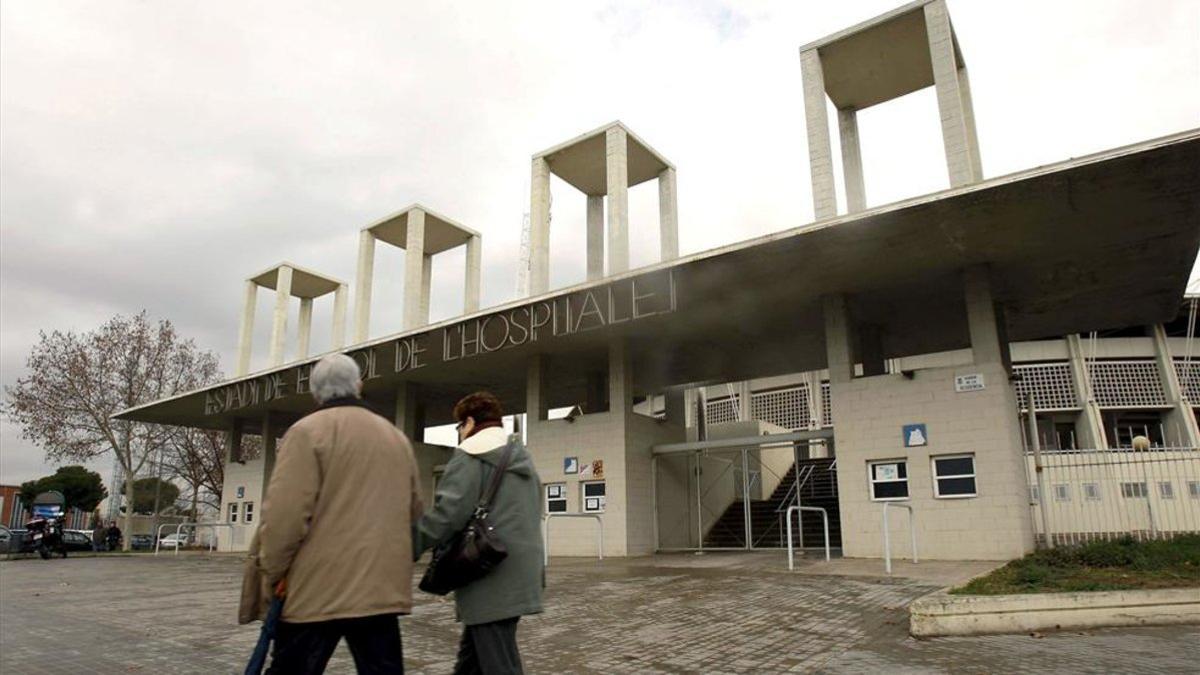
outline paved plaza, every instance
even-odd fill
[[[1008,673],[1021,672],[1193,672],[1200,661],[1200,627],[1112,629],[1031,637],[1027,635],[915,640],[907,636],[906,602],[980,570],[980,566],[926,563],[898,567],[908,578],[877,577],[878,560],[802,564],[798,573],[788,573],[782,554],[764,553],[661,556],[610,561],[554,560],[548,572],[547,614],[521,622],[520,640],[528,671],[537,673],[902,672]],[[0,561],[0,673],[240,673],[257,637],[258,625],[238,626],[235,621],[241,558],[236,556],[179,555]],[[449,673],[459,632],[451,602],[418,594],[414,614],[401,622],[409,672]],[[348,652],[340,646],[328,672],[354,672]]]

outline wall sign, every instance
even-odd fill
[[[579,463],[577,457],[566,457],[563,461],[563,466],[564,474],[569,475],[573,475],[579,473]]]
[[[904,447],[915,447],[926,446],[928,443],[928,436],[925,424],[910,424],[902,426],[902,435]]]
[[[244,486],[238,486],[236,489],[236,498],[240,499],[244,498],[245,490]]]
[[[985,389],[985,383],[983,373],[974,373],[972,374],[959,375],[955,377],[955,391],[960,393],[964,392],[977,391]]]
[[[603,460],[597,460],[584,464],[580,467],[578,475],[582,479],[594,479],[598,480],[604,478],[604,465]]]

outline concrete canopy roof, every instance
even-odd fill
[[[606,132],[613,127],[624,129],[627,135],[627,158],[629,187],[657,178],[662,170],[675,167],[661,155],[619,121],[614,121],[566,142],[535,154],[534,158],[543,157],[547,160],[550,172],[590,197],[607,195]]]
[[[400,211],[384,218],[364,228],[372,233],[375,238],[402,249],[407,246],[407,230],[409,214],[415,209],[419,209],[425,213],[425,228],[424,249],[425,255],[434,255],[464,245],[470,238],[480,236],[477,232],[418,203],[414,203]]]
[[[818,48],[822,66],[826,93],[838,109],[860,110],[932,86],[934,81],[923,7],[931,0],[918,0],[854,26],[803,46],[801,52]],[[954,36],[955,57],[960,68],[965,64]]]
[[[345,349],[357,358],[373,353],[380,371],[363,385],[368,401],[387,411],[401,381],[419,385],[431,425],[448,422],[451,404],[462,392],[485,387],[498,393],[509,412],[523,412],[528,359],[538,353],[550,360],[549,398],[553,405],[582,401],[583,374],[603,367],[608,342],[618,337],[628,340],[635,392],[656,393],[669,386],[728,381],[821,369],[826,366],[821,298],[829,293],[847,293],[855,321],[879,326],[886,359],[970,347],[960,274],[968,266],[987,265],[996,299],[1005,305],[1010,339],[1016,341],[1167,321],[1176,316],[1200,242],[1200,129],[1179,134],[830,219],[493,308]],[[637,320],[607,323],[593,330],[571,332],[463,358],[442,359],[442,339],[472,322],[594,293],[637,282],[649,287],[669,274],[674,310]],[[207,397],[262,377],[259,373],[121,412],[119,418],[216,429],[227,428],[234,418],[253,420],[268,412],[294,418],[316,407],[308,395],[296,394],[240,406],[231,412],[205,410]],[[407,340],[423,340],[428,361],[419,369],[396,372],[392,367]],[[285,384],[295,382],[300,364],[274,369]]]
[[[316,298],[335,291],[343,282],[335,278],[329,277],[285,261],[248,279],[260,286],[273,290],[276,289],[279,269],[286,266],[293,269],[290,296],[304,298]]]

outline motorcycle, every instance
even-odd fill
[[[63,535],[63,518],[50,516],[52,517],[35,517],[26,524],[28,535],[32,541],[33,547],[39,554],[42,559],[49,559],[54,553],[58,553],[63,558],[67,558],[67,551]]]
[[[32,519],[26,523],[26,527],[33,549],[37,551],[42,559],[49,559],[56,551],[63,558],[67,558],[67,551],[63,535],[65,516],[65,499],[61,492],[51,491],[38,494],[32,505]]]

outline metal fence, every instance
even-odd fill
[[[1200,449],[1187,447],[1151,447],[1143,448],[1044,450],[1041,454],[1044,494],[1040,494],[1033,452],[1028,452],[1026,459],[1034,509],[1044,509],[1044,515],[1035,512],[1034,522],[1039,541],[1045,545],[1048,526],[1054,544],[1074,544],[1129,535],[1139,539],[1157,538],[1182,533],[1200,533]]]

